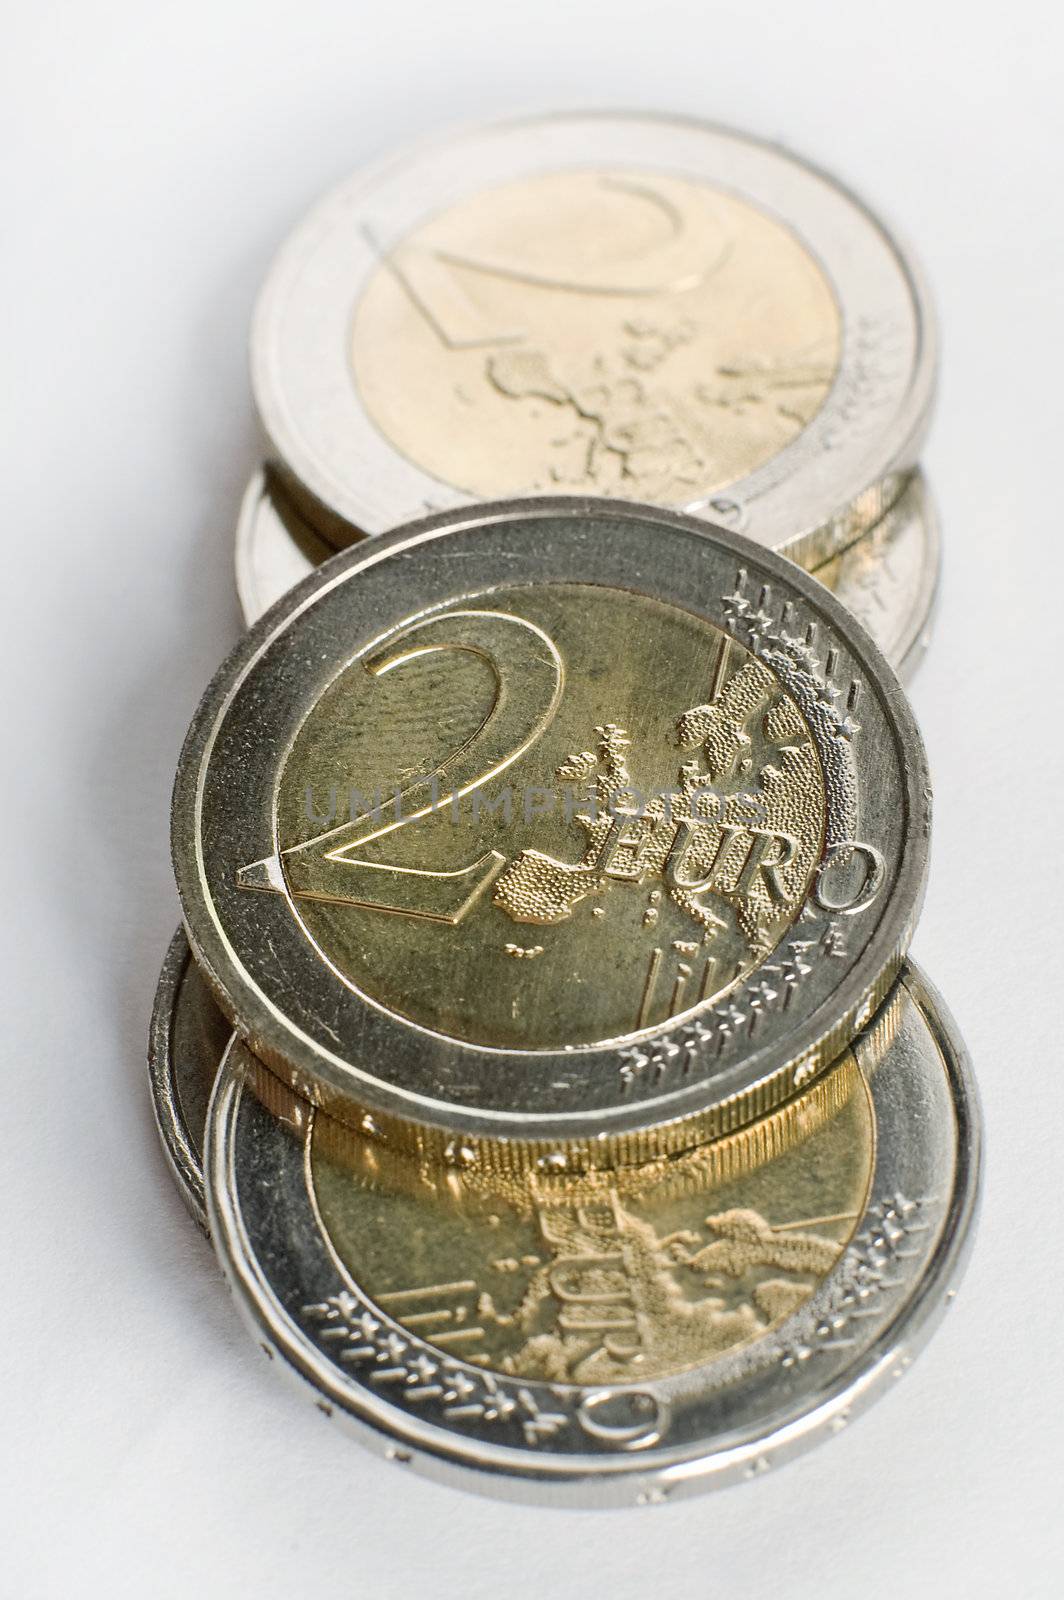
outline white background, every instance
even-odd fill
[[[6,1596],[527,1597],[1034,1597],[1062,1592],[1061,1152],[1064,1124],[1060,1038],[1062,711],[1060,680],[1064,51],[1060,6],[899,5],[443,0],[35,4],[11,9],[3,28],[5,421],[3,669],[4,1051],[0,1593]],[[717,1497],[636,1513],[571,1513],[504,1507],[423,1483],[366,1455],[269,1371],[232,1312],[208,1247],[185,1216],[155,1143],[142,1062],[157,967],[178,916],[168,859],[168,797],[179,744],[200,691],[239,631],[231,571],[234,512],[257,455],[245,370],[248,312],[274,247],[311,198],[368,156],[440,124],[528,108],[594,103],[684,110],[749,127],[839,171],[917,242],[943,315],[943,383],[926,464],[944,516],[946,570],[936,638],[912,690],[929,748],[937,800],[932,879],[915,951],[956,1012],[980,1073],[990,1149],[975,1260],[956,1307],[911,1374],[856,1426],[803,1460]]]

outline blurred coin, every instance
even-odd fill
[[[788,561],[701,521],[618,502],[531,500],[432,519],[352,549],[310,578],[236,649],[203,699],[181,759],[174,800],[174,861],[191,941],[226,1011],[260,1056],[307,1097],[456,1160],[612,1163],[689,1145],[757,1117],[821,1072],[878,1005],[905,951],[922,894],[929,822],[923,751],[903,694],[874,646],[826,590]]]
[[[249,483],[241,503],[235,539],[235,569],[237,590],[243,617],[248,626],[334,552],[302,516],[274,473],[267,468],[255,474]]]
[[[940,544],[937,512],[924,476],[919,470],[912,475],[901,495],[871,530],[838,555],[813,569],[813,576],[830,589],[866,629],[904,682],[909,680],[922,659],[929,641],[940,571]]]
[[[811,565],[852,541],[881,515],[916,462],[931,406],[936,356],[932,315],[913,263],[878,219],[836,181],[778,147],[698,121],[643,114],[592,113],[531,118],[433,140],[354,176],[312,210],[290,237],[268,273],[251,334],[256,403],[277,461],[314,509],[310,520],[338,545],[420,514],[496,497],[537,493],[616,495],[700,512]]]
[[[939,569],[939,538],[936,511],[922,471],[913,472],[897,500],[872,528],[844,552],[811,570],[859,620],[904,681],[908,679],[922,657],[928,640]],[[276,476],[268,470],[256,474],[244,495],[236,533],[236,579],[242,610],[249,625],[333,552],[304,519]]]
[[[278,1084],[235,1039],[226,1055],[208,1118],[208,1195],[214,1241],[239,1307],[265,1351],[312,1386],[318,1407],[395,1462],[502,1497],[584,1505],[645,1504],[758,1475],[847,1424],[907,1366],[957,1289],[978,1187],[977,1109],[963,1047],[939,999],[910,967],[889,1001],[886,1037],[875,1029],[804,1095],[759,1123],[708,1147],[622,1173],[523,1177],[435,1170],[337,1124]]]

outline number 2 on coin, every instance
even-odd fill
[[[562,694],[563,666],[555,645],[541,629],[515,614],[462,609],[414,623],[364,659],[365,670],[378,678],[414,659],[445,651],[466,651],[483,659],[492,670],[496,686],[491,708],[476,732],[430,773],[399,789],[384,806],[240,869],[238,886],[456,924],[505,864],[505,857],[493,850],[448,872],[419,869],[368,860],[360,855],[370,843],[409,828],[497,777],[530,749],[552,720]]]

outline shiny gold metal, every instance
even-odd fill
[[[539,175],[478,191],[421,224],[382,259],[357,307],[350,350],[356,385],[369,414],[381,432],[411,463],[474,498],[545,491],[624,496],[666,504],[686,504],[746,477],[792,443],[820,409],[837,374],[842,334],[839,310],[825,274],[797,236],[777,219],[719,188],[664,173],[572,170]]]
[[[788,1460],[803,1443],[838,1432],[877,1390],[892,1386],[955,1295],[978,1188],[978,1114],[964,1052],[950,1018],[920,975],[907,968],[881,1019],[803,1096],[742,1135],[638,1171],[573,1177],[548,1173],[518,1181],[483,1172],[448,1173],[402,1161],[271,1083],[237,1038],[227,1049],[209,1114],[207,1161],[212,1233],[236,1303],[262,1349],[306,1381],[318,1411],[419,1473],[464,1472],[466,1485],[512,1497],[537,1492],[551,1503],[646,1505],[703,1484],[739,1482]]]
[[[901,484],[893,479],[876,489],[889,504],[872,526],[840,554],[809,570],[845,604],[865,627],[904,682],[910,679],[929,641],[939,565],[939,523],[930,489],[919,470]],[[237,526],[235,560],[237,587],[245,620],[250,626],[265,610],[335,552],[306,522],[275,473],[264,470],[253,477],[245,494]],[[864,525],[871,496],[863,496],[853,509],[855,529]],[[845,538],[841,514],[832,531],[840,542]]]
[[[401,628],[397,642],[342,672],[315,704],[293,742],[278,788],[279,836],[292,841],[283,863],[295,913],[326,963],[363,992],[415,1023],[479,1045],[545,1049],[589,1044],[649,1027],[723,996],[771,954],[800,910],[822,851],[826,810],[824,777],[808,725],[796,701],[743,645],[703,619],[645,596],[589,585],[546,584],[493,593],[490,610],[460,611]],[[481,785],[508,767],[514,779],[488,800]],[[322,815],[343,803],[352,820],[322,829]],[[265,886],[253,865],[248,885]]]
[[[472,1157],[498,1170],[609,1167],[688,1148],[762,1117],[817,1078],[863,1027],[893,981],[919,904],[928,829],[928,794],[918,736],[902,695],[872,645],[819,583],[738,535],[665,511],[614,502],[542,498],[427,520],[334,558],[240,645],[207,693],[182,754],[173,807],[175,868],[195,952],[233,1025],[272,1069],[315,1105],[386,1141],[464,1167]]]
[[[799,1099],[738,1134],[679,1157],[624,1171],[579,1177],[536,1175],[510,1180],[483,1171],[450,1172],[398,1156],[316,1112],[307,1145],[307,1178],[324,1234],[345,1270],[389,1316],[444,1352],[509,1375],[565,1383],[625,1383],[668,1376],[757,1339],[804,1303],[838,1260],[864,1209],[874,1162],[875,1131],[867,1085],[851,1054]]]

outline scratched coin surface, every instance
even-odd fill
[[[931,405],[935,360],[933,326],[916,270],[880,222],[836,182],[778,147],[696,121],[647,115],[587,114],[524,119],[438,140],[356,175],[313,209],[282,249],[263,288],[252,334],[253,386],[272,449],[336,545],[425,512],[496,496],[560,493],[615,495],[703,512],[810,564],[848,543],[880,515],[917,456]]]
[[[376,654],[341,672],[309,710],[286,756],[276,800],[278,839],[291,841],[281,877],[271,861],[244,869],[243,883],[287,893],[306,938],[337,976],[402,1018],[472,1044],[509,1049],[562,1051],[636,1033],[723,997],[774,953],[810,894],[828,828],[826,777],[800,702],[745,645],[714,624],[656,599],[601,584],[548,582],[494,587],[482,607],[464,606],[404,628]],[[488,775],[518,755],[520,783],[474,793],[464,808],[450,752],[466,752],[464,777]],[[401,785],[406,803],[339,826],[340,791],[325,781],[345,772],[360,788],[357,802],[344,793],[348,813],[389,800]],[[437,875],[452,854],[456,822],[472,845],[468,868]],[[404,830],[412,839],[401,872],[388,868]],[[421,765],[440,775],[435,788],[417,773]],[[393,828],[396,810],[411,816],[407,830]]]
[[[637,1159],[647,1146],[676,1148],[759,1115],[825,1068],[879,1000],[903,955],[922,893],[929,821],[923,750],[901,689],[871,642],[815,579],[737,535],[674,513],[607,502],[531,500],[432,519],[347,551],[305,582],[239,645],[206,694],[184,747],[175,791],[173,855],[191,941],[226,1009],[258,1054],[303,1092],[340,1113],[396,1120],[464,1160],[467,1138],[522,1142],[521,1160],[548,1156],[560,1140],[591,1162]]]
[[[581,1504],[644,1504],[757,1475],[846,1424],[907,1365],[957,1289],[978,1187],[978,1114],[962,1046],[942,1003],[910,966],[869,1028],[819,1082],[757,1124],[686,1154],[611,1173],[507,1175],[478,1168],[447,1172],[339,1124],[280,1085],[233,1036],[209,1112],[207,1167],[212,1236],[235,1297],[258,1342],[311,1385],[319,1408],[397,1462],[499,1496]]]
[[[939,570],[939,534],[935,507],[923,474],[917,469],[885,514],[845,551],[810,569],[863,624],[903,681],[907,681],[922,657],[928,641]],[[333,553],[302,515],[275,475],[266,471],[255,474],[243,499],[236,534],[236,578],[242,612],[249,625]]]

